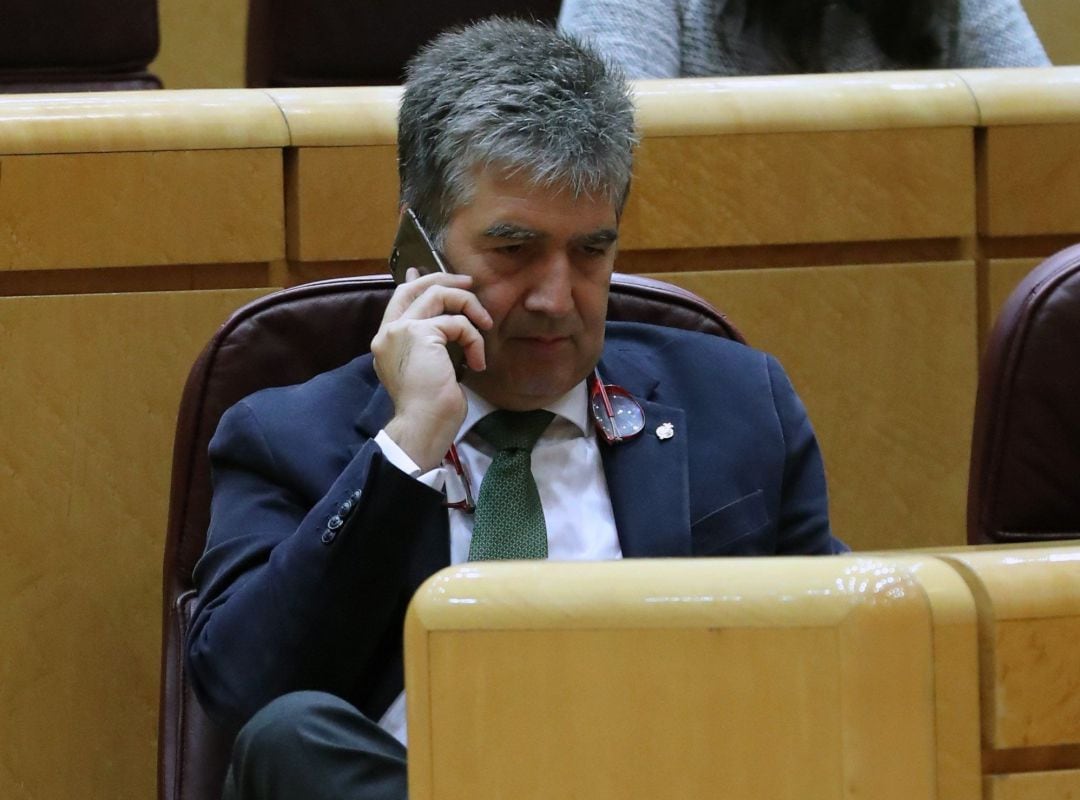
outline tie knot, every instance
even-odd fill
[[[511,450],[520,450],[531,451],[543,432],[547,428],[554,416],[552,412],[540,409],[532,411],[520,412],[503,410],[492,412],[476,423],[475,428],[478,434],[498,451]]]

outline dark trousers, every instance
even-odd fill
[[[235,743],[222,800],[407,800],[406,750],[397,740],[340,698],[322,692],[296,692],[277,699],[258,712],[241,730]]]

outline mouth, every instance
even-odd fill
[[[565,336],[537,335],[539,336],[526,336],[516,337],[517,341],[532,350],[541,352],[558,350],[557,349],[571,342],[571,336]]]

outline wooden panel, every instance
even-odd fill
[[[986,188],[988,206],[981,232],[993,236],[1014,236],[1075,233],[1080,232],[1080,123],[991,127],[986,133]]]
[[[988,300],[988,307],[983,317],[986,321],[986,333],[990,330],[1009,296],[1020,282],[1043,259],[994,259],[989,262],[987,294]]]
[[[45,269],[180,264],[260,262],[284,258],[283,176],[279,149],[253,149],[26,156],[0,157],[0,269]]]
[[[299,148],[290,158],[288,184],[289,258],[302,261],[330,261],[388,257],[397,223],[398,189],[396,145],[364,147],[320,148]]]
[[[682,273],[666,273],[655,276],[693,290],[730,315],[752,345],[778,355],[807,406],[823,450],[828,478],[834,532],[856,550],[964,544],[967,476],[976,378],[975,296],[974,266],[970,262]]]
[[[223,264],[189,265],[174,265],[151,267],[106,268],[62,270],[0,271],[0,296],[20,296],[46,294],[80,294],[112,292],[180,291],[198,289],[250,288],[283,285],[274,281],[275,276],[271,274],[271,265],[263,262],[237,265]]]
[[[703,798],[722,785],[725,798],[798,797],[843,798],[844,764],[823,741],[842,729],[840,642],[834,630],[741,629],[732,631],[592,631],[435,634],[430,642],[435,786],[431,796],[440,800],[564,797],[662,797]],[[908,733],[925,736],[929,722],[924,711],[902,716]],[[923,771],[916,796],[928,798],[929,776]],[[762,752],[774,754],[768,769],[763,769]],[[466,704],[475,723],[464,730]],[[790,720],[790,724],[761,724],[765,720]],[[483,659],[468,656],[479,649]],[[554,668],[539,673],[539,664]]]
[[[971,729],[979,725],[978,643],[973,631],[976,608],[971,592],[959,590],[963,580],[949,565],[947,579],[941,571],[929,577],[924,585],[931,594],[930,605],[933,625],[934,699],[939,767],[937,774],[937,796],[944,799],[979,796],[979,775],[982,762],[980,744]]]
[[[684,248],[848,240],[857,241],[964,236],[974,231],[974,169],[970,129],[947,129],[678,137],[645,139],[638,153],[634,189],[623,220],[621,247],[625,250],[644,248]],[[290,169],[289,207],[290,257],[306,262],[385,257],[393,236],[397,205],[396,149],[388,144],[365,147],[299,148]]]
[[[1080,800],[1080,770],[1063,770],[1063,771],[997,775],[988,776],[985,780],[985,800]]]
[[[686,137],[646,139],[640,145],[635,168],[635,184],[624,216],[620,244],[625,249],[678,248],[850,240],[854,241],[962,236],[974,231],[974,174],[972,130],[962,128]]]
[[[410,727],[410,796],[417,800],[492,797],[686,798],[723,796],[729,798],[977,798],[979,791],[976,703],[974,695],[949,709],[964,725],[947,733],[935,728],[935,686],[974,668],[974,605],[956,573],[931,559],[837,559],[644,560],[585,564],[477,564],[446,570],[427,583],[414,600],[406,630]],[[970,654],[957,660],[932,648],[932,627],[945,619]],[[952,607],[940,620],[932,614],[939,605]]]
[[[1023,5],[1052,62],[1056,64],[1080,64],[1080,5],[1073,0],[1023,0]]]
[[[1031,747],[1080,742],[1080,607],[1075,614],[1059,618],[998,621],[993,642],[996,696],[995,742],[1004,747]],[[1073,566],[1080,574],[1080,558]]]
[[[1050,547],[973,550],[946,556],[958,568],[976,597],[980,622],[980,664],[984,744],[993,749],[1033,748],[1080,744],[1080,545],[1074,543]]]
[[[160,636],[160,581],[173,432],[181,385],[197,353],[227,313],[266,290],[11,298],[0,299],[0,428],[0,526],[4,548],[0,587],[0,798],[147,798],[154,797]]]
[[[247,0],[158,0],[161,36],[161,46],[157,57],[149,67],[163,82],[167,89],[244,87],[245,83],[246,41],[248,6]]]

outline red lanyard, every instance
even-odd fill
[[[644,413],[640,405],[631,394],[621,387],[603,382],[598,371],[594,369],[589,405],[594,424],[599,434],[607,444],[611,445],[623,442],[640,434],[644,427]],[[464,493],[464,499],[445,503],[446,507],[472,513],[476,510],[471,481],[457,450],[456,445],[452,443],[445,457],[460,479]]]

